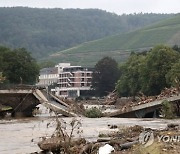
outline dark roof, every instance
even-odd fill
[[[51,67],[49,68],[44,68],[40,70],[40,75],[51,74],[57,74],[58,72],[58,68],[56,67]]]
[[[78,71],[92,71],[92,68],[83,67],[79,66],[75,67],[66,67],[62,70],[65,72]]]

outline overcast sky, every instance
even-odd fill
[[[145,12],[152,13],[150,12],[157,13],[180,13],[180,0],[0,0],[0,7],[25,6],[31,7],[46,8],[97,8],[108,11],[109,12],[113,12],[117,14],[121,14],[126,13],[126,14],[133,13],[141,13],[139,12],[147,13]]]

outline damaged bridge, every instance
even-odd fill
[[[180,94],[166,98],[162,98],[161,100],[157,100],[143,104],[139,104],[135,106],[133,106],[126,108],[126,107],[115,112],[106,114],[105,116],[112,117],[119,117],[132,118],[136,118],[153,117],[158,117],[160,108],[162,107],[162,103],[166,100],[173,104],[176,104],[179,111],[180,113]]]
[[[71,111],[69,106],[64,102],[56,97],[52,95],[47,96],[43,90],[40,90],[36,88],[16,88],[18,89],[0,90],[0,104],[4,106],[8,106],[12,108],[12,112],[11,110],[12,115],[22,114],[23,115],[28,116],[32,116],[32,113],[38,104],[41,104],[46,107],[50,109],[58,114],[61,114],[65,116],[69,116],[73,117],[77,116],[76,114]]]

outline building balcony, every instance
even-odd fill
[[[90,85],[89,87],[62,87],[58,89],[58,91],[62,91],[75,90],[90,90],[91,89]]]
[[[70,77],[58,77],[58,79],[68,79]]]

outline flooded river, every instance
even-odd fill
[[[41,150],[37,147],[37,142],[41,140],[41,137],[46,136],[51,136],[51,135],[54,131],[56,126],[55,122],[55,118],[47,116],[46,117],[38,116],[36,117],[31,118],[11,119],[6,119],[0,120],[0,154],[11,154],[9,153],[18,154],[28,154],[32,152],[39,151]],[[109,124],[118,125],[123,127],[125,126],[140,125],[144,127],[156,128],[160,129],[166,127],[167,123],[179,123],[180,119],[178,120],[174,120],[152,119],[144,119],[110,118],[99,118],[95,119],[85,118],[77,118],[81,121],[82,125],[83,132],[80,136],[84,137],[89,140],[95,140],[100,132],[105,132],[109,130],[108,125]],[[62,119],[68,123],[73,119],[71,118],[64,118]]]

